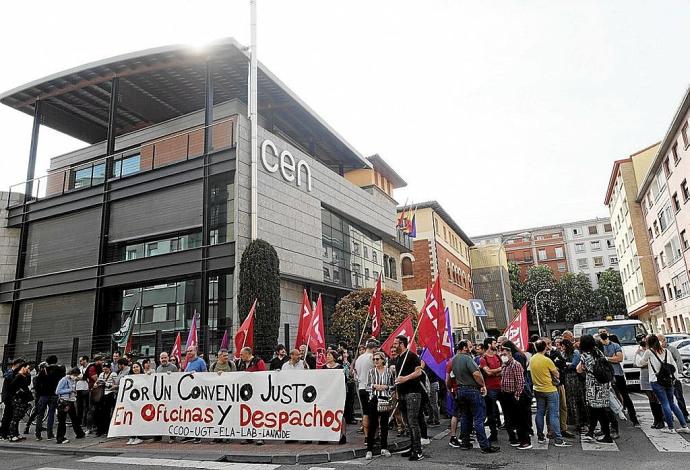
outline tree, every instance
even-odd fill
[[[524,299],[528,304],[528,315],[531,323],[536,323],[536,311],[534,303],[536,294],[543,289],[551,289],[550,293],[542,293],[538,298],[538,310],[541,323],[543,324],[548,321],[554,321],[557,302],[555,296],[556,281],[553,273],[548,266],[542,265],[537,265],[529,268],[527,272],[527,278],[523,289]]]
[[[601,317],[620,315],[625,315],[627,312],[621,278],[619,272],[610,268],[600,274],[599,281],[599,286],[595,293],[595,308],[602,314]]]
[[[525,301],[525,297],[524,293],[525,285],[520,276],[521,272],[520,267],[515,263],[509,260],[508,265],[509,279],[512,295],[514,309],[520,309]]]
[[[274,248],[267,242],[263,240],[254,240],[247,247],[241,256],[238,301],[240,324],[246,318],[255,299],[257,300],[254,324],[254,347],[256,356],[269,357],[276,343],[280,326],[280,295],[279,262],[278,256]]]
[[[370,288],[364,288],[350,293],[344,297],[337,303],[334,313],[331,318],[330,329],[330,334],[337,338],[346,341],[350,344],[354,344],[359,340],[358,331],[361,335],[361,329],[364,325],[365,319],[368,314],[369,303],[374,290]],[[400,292],[383,289],[381,310],[382,324],[382,331],[381,338],[384,339],[402,323],[407,316],[412,316],[412,322],[416,325],[417,310],[413,302]],[[371,318],[367,322],[365,338],[371,333]]]
[[[555,321],[573,323],[577,323],[591,319],[596,313],[595,298],[589,277],[583,273],[574,274],[572,273],[565,273],[556,283],[556,288],[554,294],[554,300],[556,304]]]

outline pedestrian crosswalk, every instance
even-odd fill
[[[171,459],[136,457],[104,456],[95,456],[79,460],[80,462],[96,464],[118,465],[148,466],[182,468],[188,468],[210,470],[276,470],[280,465],[266,464],[234,463],[196,460]]]

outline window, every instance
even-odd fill
[[[687,180],[684,179],[681,184],[681,188],[683,196],[684,202],[687,202],[690,197],[690,193],[688,189]]]
[[[354,241],[353,242],[352,253],[356,255],[359,255],[360,253],[360,246],[358,242]]]
[[[370,270],[369,268],[365,268],[365,279],[368,280],[370,279]]]
[[[89,167],[77,170],[73,172],[73,181],[72,188],[75,189],[91,186],[91,181],[92,169],[90,165]]]
[[[604,266],[604,264],[603,257],[599,256],[593,258],[594,266],[596,267],[600,267]]]
[[[340,283],[340,272],[339,268],[335,267],[333,269],[333,282],[338,283]]]
[[[368,248],[369,247],[365,246],[363,248],[363,254],[364,258],[367,258],[367,260],[369,256],[368,252]]]
[[[126,252],[126,260],[130,260],[137,259],[138,255],[138,251],[135,247],[134,249],[127,249]]]
[[[390,278],[397,280],[397,269],[396,262],[395,258],[391,257],[389,259],[389,268]]]
[[[673,300],[674,298],[673,293],[670,282],[669,284],[666,284],[667,295],[669,300]]]
[[[680,232],[681,245],[684,250],[689,248],[690,246],[687,238],[686,231],[685,229]]]
[[[618,264],[618,257],[616,256],[609,256],[609,263],[612,264]]]
[[[605,223],[604,226],[604,232],[607,233],[612,232],[612,225],[609,223]]]
[[[117,178],[126,176],[137,173],[141,171],[141,161],[140,154],[135,154],[115,161],[113,168],[113,177]]]
[[[607,249],[615,249],[615,244],[613,239],[607,239],[606,241]]]
[[[588,260],[585,258],[581,258],[577,260],[578,262],[578,267],[584,269],[588,268]]]
[[[329,268],[325,267],[323,267],[323,272],[324,280],[330,280],[331,276],[330,277],[330,272]]]
[[[584,243],[577,243],[575,246],[575,251],[578,253],[584,253],[585,249],[585,247]]]
[[[595,240],[590,242],[590,247],[592,251],[596,251],[601,249],[601,245],[599,240]]]
[[[172,303],[173,304],[167,304],[166,319],[166,321],[175,321],[177,316],[177,308],[176,304]]]
[[[389,261],[389,256],[384,254],[383,260],[384,262],[384,275],[386,278],[390,278],[390,273],[389,266],[390,268]],[[355,266],[359,267],[359,265],[354,265],[353,263],[353,271],[357,271],[357,269],[355,269]]]
[[[672,147],[672,155],[673,153],[674,165],[675,163],[676,167],[680,159],[678,155],[678,150],[677,148],[678,146],[676,142]]]
[[[151,242],[153,243],[148,243],[146,247],[146,256],[154,256],[158,254],[158,243],[156,242]]]
[[[558,271],[561,272],[565,272],[566,270],[566,268],[565,263],[558,263]]]
[[[538,258],[541,262],[542,261],[547,259],[547,255],[546,250],[544,250],[540,249],[539,251],[538,249]]]
[[[672,202],[674,211],[676,212],[680,211],[681,208],[679,199],[678,194],[676,191],[672,196]]]
[[[588,227],[588,232],[590,235],[594,235],[598,234],[598,229],[596,225],[594,225]]]
[[[374,279],[378,279],[379,275],[379,272],[377,271],[373,271],[373,277]]]
[[[406,257],[402,259],[401,263],[402,275],[405,276],[413,276],[414,274],[413,269],[413,265],[412,260],[408,257]]]
[[[539,235],[534,238],[537,240],[544,240],[544,236],[543,235]]]
[[[659,226],[662,233],[666,230],[670,221],[667,216],[667,212],[665,208],[663,210],[658,213]]]
[[[663,165],[664,173],[667,179],[670,176],[671,172],[669,164],[669,159],[667,156],[663,161]]]
[[[378,262],[377,259],[377,252],[374,250],[372,250],[372,258],[373,262],[377,263]]]
[[[690,142],[688,139],[688,122],[686,121],[681,130],[682,139],[683,139],[684,148],[687,149],[690,144]]]
[[[564,252],[562,247],[556,247],[555,250],[555,254],[556,258],[560,258],[559,259],[564,257]]]
[[[577,228],[573,228],[572,231],[573,236],[578,237],[582,235],[581,230],[582,229]]]
[[[531,251],[524,251],[523,254],[523,260],[527,262],[531,262],[532,260],[532,256]]]

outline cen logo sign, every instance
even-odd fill
[[[284,150],[279,154],[275,145],[271,140],[265,139],[261,145],[261,160],[264,167],[268,172],[273,173],[279,171],[285,181],[290,182],[296,181],[297,186],[302,186],[302,173],[304,173],[306,180],[307,191],[312,192],[312,179],[311,170],[308,164],[303,159],[296,162],[294,157],[288,150]]]

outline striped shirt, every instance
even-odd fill
[[[368,371],[366,386],[366,390],[370,393],[370,396],[390,396],[394,382],[394,377],[389,368],[387,367],[380,371],[375,367]],[[387,385],[388,389],[384,391],[380,390],[374,390],[372,385]]]

